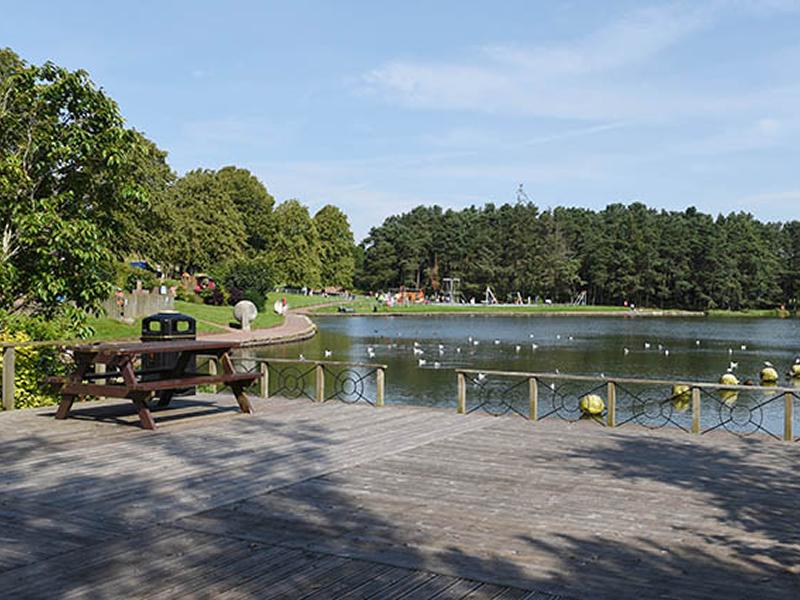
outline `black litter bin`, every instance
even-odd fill
[[[196,340],[196,322],[193,317],[174,311],[162,311],[143,319],[142,324],[141,342],[154,342],[180,340]],[[163,378],[165,372],[175,367],[179,353],[142,354],[142,371],[154,371],[150,373],[144,373],[141,378],[143,381]],[[196,373],[196,360],[193,356],[191,362],[187,365],[185,373]],[[194,392],[194,388],[188,388],[178,392],[185,394]]]

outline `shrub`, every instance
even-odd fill
[[[132,268],[126,278],[124,289],[129,292],[131,292],[135,290],[137,286],[137,281],[141,281],[143,291],[144,290],[151,290],[160,285],[160,281],[157,276],[153,273],[144,269],[138,268]]]
[[[15,404],[17,408],[42,406],[57,403],[58,396],[45,382],[46,377],[66,374],[69,367],[64,355],[58,347],[17,347],[15,359]],[[86,326],[85,312],[65,305],[53,319],[22,316],[11,317],[0,313],[0,341],[21,343],[33,340],[70,340],[89,335],[92,330]]]
[[[242,299],[249,299],[260,307],[263,303],[266,296],[275,286],[277,270],[273,260],[263,255],[253,257],[246,257],[234,259],[225,263],[219,270],[219,281],[231,292],[230,297],[231,303],[235,303]]]
[[[201,291],[197,294],[202,300],[204,304],[218,306],[224,305],[226,303],[226,299],[224,291],[221,286],[218,285],[214,288],[208,288]]]

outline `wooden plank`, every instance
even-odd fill
[[[236,342],[207,340],[172,340],[168,341],[148,342],[113,342],[94,344],[86,344],[71,347],[74,351],[95,354],[124,355],[156,354],[182,352],[189,352],[200,354],[211,350],[215,355],[219,351],[227,351],[239,346]]]
[[[39,416],[53,409],[0,414],[0,438],[6,460],[0,462],[0,572],[0,588],[6,596],[156,596],[299,597],[329,592],[343,598],[464,597],[524,598],[529,589],[531,598],[552,598],[555,593],[594,598],[678,597],[688,600],[716,597],[794,598],[796,585],[798,445],[749,440],[746,444],[725,433],[690,436],[676,431],[623,427],[610,432],[590,423],[494,418],[412,407],[388,406],[383,410],[333,403],[320,404],[275,398],[254,418],[192,423],[153,435],[104,423],[73,420],[57,425]],[[25,507],[25,513],[2,515],[8,506]],[[232,396],[222,396],[227,407],[235,406]],[[282,552],[295,558],[281,562]]]

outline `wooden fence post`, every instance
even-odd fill
[[[218,368],[216,359],[209,357],[208,362],[208,375],[215,376],[218,372]],[[210,384],[211,390],[212,388],[212,393],[216,393],[217,389],[216,384]]]
[[[105,373],[106,371],[106,364],[104,363],[96,363],[94,368],[96,373]],[[98,400],[104,400],[105,398],[101,396],[98,396]]]
[[[324,394],[325,385],[324,366],[320,364],[316,364],[316,402],[324,402],[325,399]]]
[[[538,382],[536,378],[529,378],[529,419],[535,422],[538,418]]]
[[[610,427],[616,427],[616,384],[610,381],[607,385],[607,399],[608,403],[607,412],[607,425]]]
[[[793,428],[793,403],[794,397],[792,393],[784,393],[784,432],[783,439],[787,441],[793,441],[794,437]]]
[[[2,370],[2,405],[5,410],[13,410],[15,402],[15,346],[4,347],[2,359],[3,363]]]
[[[378,368],[376,372],[376,407],[383,407],[384,405],[385,372],[383,368]]]
[[[457,414],[466,414],[466,384],[465,375],[462,373],[457,373],[458,390],[457,395]]]
[[[259,396],[265,399],[269,397],[269,364],[262,361],[259,365],[260,372],[259,387]]]
[[[692,421],[691,430],[693,434],[701,434],[701,390],[697,387],[692,387]]]

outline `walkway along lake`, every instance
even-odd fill
[[[386,363],[386,402],[456,408],[456,368],[511,371],[544,372],[600,376],[716,382],[732,361],[739,365],[735,372],[741,381],[749,379],[757,383],[764,360],[775,364],[782,376],[781,385],[793,385],[782,377],[800,351],[800,320],[746,319],[555,317],[453,317],[314,317],[319,333],[314,338],[301,343],[247,351],[262,357],[297,358]],[[779,436],[783,427],[783,402],[776,401],[745,417],[758,420],[762,428]],[[755,407],[770,398],[762,391],[741,393],[726,406]],[[704,427],[713,425],[723,405],[710,394],[703,394]],[[692,417],[686,407],[676,405],[670,413],[671,423],[688,429]],[[587,392],[592,386],[558,382],[558,394],[578,396]],[[528,395],[523,385],[507,394],[514,407],[522,411]],[[670,396],[663,387],[658,390],[634,389],[627,390],[640,398]],[[497,393],[503,394],[514,382],[497,382]],[[626,421],[625,408],[621,405],[617,423]],[[467,394],[476,402],[478,390],[468,389]],[[547,409],[547,393],[542,393],[543,410]],[[742,422],[742,431],[753,429],[752,424]],[[657,420],[647,424],[654,427],[666,424]]]

